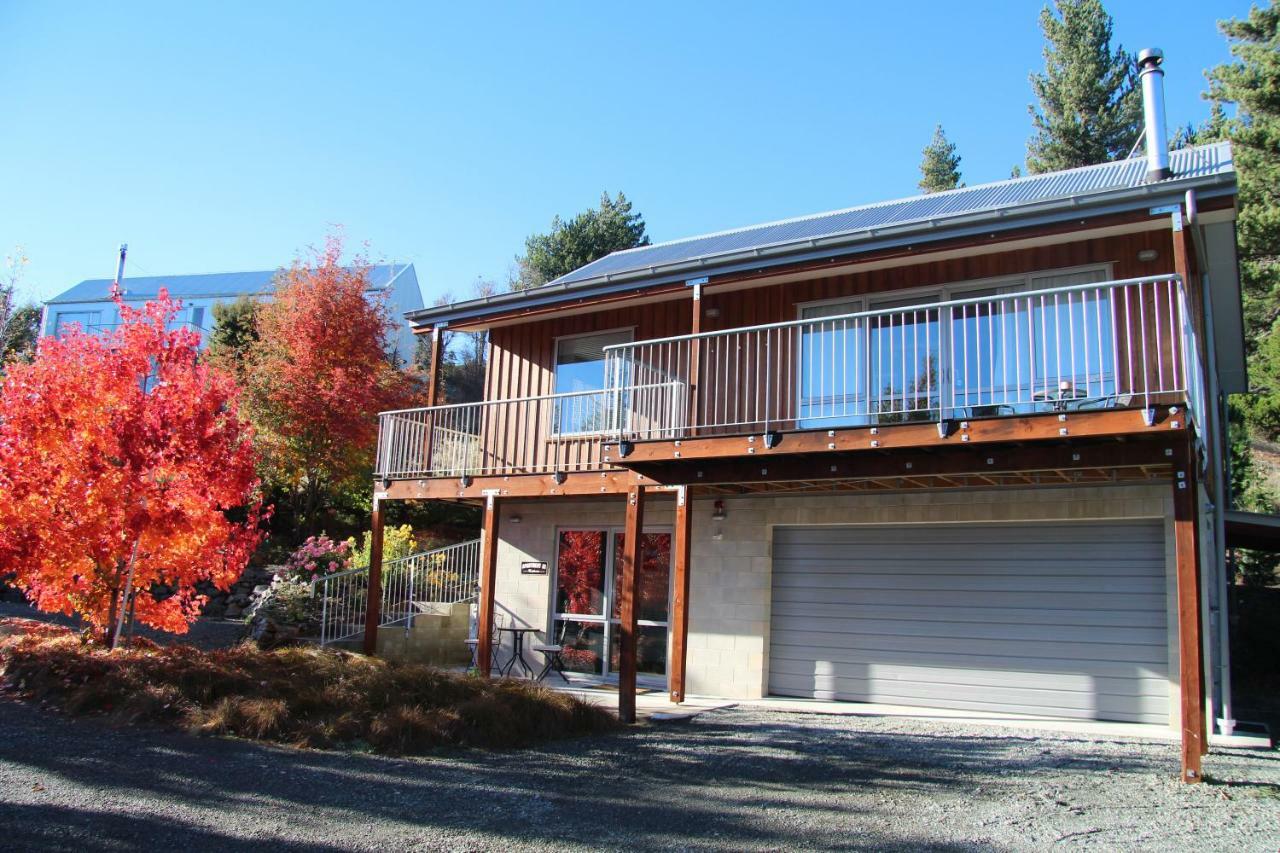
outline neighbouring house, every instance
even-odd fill
[[[245,296],[263,300],[271,298],[276,270],[163,276],[126,277],[123,283],[124,302],[135,307],[156,298],[159,289],[166,288],[170,296],[182,300],[182,314],[173,321],[175,326],[185,325],[199,332],[205,345],[213,325],[213,305]],[[66,326],[76,324],[89,332],[113,330],[120,322],[119,313],[111,298],[112,279],[94,279],[83,281],[45,303],[41,336],[55,336]],[[385,294],[390,314],[398,324],[389,341],[396,356],[404,362],[412,361],[415,340],[405,314],[422,308],[423,301],[413,264],[377,264],[370,268],[370,294]]]
[[[1147,78],[1147,156],[858,207],[616,252],[536,289],[415,311],[408,316],[438,351],[445,330],[489,334],[486,400],[383,414],[374,490],[374,528],[388,502],[438,500],[481,505],[478,662],[488,672],[495,620],[552,646],[579,677],[618,680],[621,716],[633,719],[636,685],[718,697],[790,696],[1068,719],[1127,721],[1181,730],[1184,780],[1197,782],[1210,731],[1231,733],[1223,528],[1225,395],[1247,391],[1235,235],[1236,173],[1228,143],[1167,151],[1158,54],[1144,52],[1142,74]],[[404,583],[373,596],[365,647],[376,648],[376,626],[404,610]],[[509,658],[513,634],[503,631],[501,659]]]

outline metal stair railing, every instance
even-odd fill
[[[407,631],[412,628],[414,618],[423,604],[454,604],[474,598],[478,587],[480,560],[480,539],[464,542],[383,562],[379,626],[403,624]],[[367,565],[314,579],[311,585],[312,595],[320,599],[319,641],[322,646],[358,637],[363,634],[368,600],[369,572]]]

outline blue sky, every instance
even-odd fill
[[[81,280],[112,274],[116,244],[130,243],[129,271],[137,275],[275,268],[341,223],[351,244],[367,241],[375,258],[414,262],[428,303],[445,291],[464,297],[477,276],[502,279],[528,234],[596,203],[602,190],[624,190],[645,216],[655,241],[913,194],[921,150],[938,121],[958,146],[967,183],[1003,179],[1022,158],[1030,126],[1028,73],[1042,66],[1037,2],[516,4],[55,3],[0,0],[0,92],[5,96],[0,141],[0,257],[20,243],[30,257],[21,296],[45,299]],[[1203,70],[1229,58],[1215,20],[1248,13],[1249,0],[1108,0],[1119,42],[1132,51],[1151,44],[1165,49],[1170,124],[1205,117]]]

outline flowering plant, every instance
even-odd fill
[[[336,542],[322,533],[320,536],[311,536],[292,554],[277,577],[281,577],[309,581],[321,576],[347,570],[353,567],[352,548],[350,542]]]

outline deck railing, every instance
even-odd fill
[[[1186,401],[1197,423],[1203,423],[1203,378],[1194,330],[1180,278],[1169,276],[1088,284],[922,304],[607,346],[606,378],[618,402],[615,436],[645,439],[698,434],[747,433],[1128,407],[1145,407]],[[648,390],[672,382],[691,389],[690,405],[681,411],[651,403]]]
[[[597,471],[607,467],[601,448],[607,440],[677,439],[691,435],[751,433],[1128,408],[1187,405],[1191,421],[1203,429],[1204,380],[1197,337],[1181,281],[1174,275],[990,295],[620,344],[605,348],[604,389],[382,413],[376,473],[382,480]]]
[[[620,411],[633,421],[642,415],[631,404],[633,397],[644,397],[647,415],[671,423],[686,406],[682,385],[669,383],[661,387],[643,386],[553,394],[505,400],[456,404],[381,413],[376,476],[389,479],[590,471],[602,468],[601,443],[617,431]],[[646,430],[658,434],[657,428],[645,423]],[[650,411],[652,406],[665,406],[661,411]]]
[[[477,539],[384,562],[381,577],[381,593],[380,626],[401,625],[410,630],[421,605],[426,603],[451,604],[474,599],[478,587],[480,566],[480,540]],[[369,584],[368,565],[317,578],[312,583],[312,594],[320,599],[319,641],[323,645],[360,636],[364,633]]]

